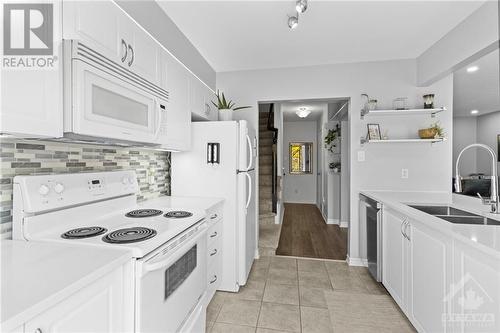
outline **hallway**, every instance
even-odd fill
[[[337,225],[329,225],[325,223],[318,208],[314,205],[310,204],[299,204],[285,203],[285,209],[283,223],[278,247],[276,251],[276,255],[339,260],[345,260],[347,252],[347,228],[341,228]]]

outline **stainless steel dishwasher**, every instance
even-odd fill
[[[360,195],[360,199],[363,207],[360,213],[363,214],[366,222],[366,242],[368,270],[376,281],[381,282],[382,280],[382,205],[376,201],[364,195]]]

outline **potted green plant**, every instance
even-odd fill
[[[329,166],[330,170],[331,170],[335,173],[341,172],[340,171],[341,167],[341,163],[339,162],[332,162],[328,164],[330,165]]]
[[[337,125],[335,129],[329,129],[327,134],[324,139],[325,145],[325,149],[326,147],[328,151],[333,152],[333,150],[336,146],[335,141],[339,136],[340,138],[340,127]]]
[[[233,119],[233,112],[237,110],[245,109],[246,108],[250,108],[250,106],[235,107],[235,103],[231,100],[226,100],[224,93],[217,90],[216,94],[215,95],[217,98],[217,102],[216,104],[213,100],[212,103],[218,109],[219,113],[219,120],[225,121],[229,121]]]

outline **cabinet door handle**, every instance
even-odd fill
[[[126,43],[124,39],[121,39],[122,51],[122,55],[121,60],[123,63],[127,59],[128,51],[127,53],[128,49],[128,48]]]
[[[217,280],[217,275],[214,275],[214,276],[213,280],[209,281],[210,284],[212,284],[216,282]]]
[[[210,238],[213,238],[217,236],[219,234],[215,231],[214,233],[210,235]]]
[[[210,256],[212,256],[216,255],[218,251],[216,250],[218,249],[214,249],[214,250],[211,254],[210,252]]]
[[[128,63],[128,66],[131,66],[132,65],[134,61],[135,55],[133,48],[129,45],[128,44],[128,49],[131,53],[131,58]]]
[[[213,214],[210,218],[210,219],[214,219],[218,217],[218,215],[217,214]]]
[[[406,218],[404,218],[401,225],[401,232],[404,238],[408,240],[409,240],[409,238],[407,234],[406,235],[406,230],[408,223],[408,219]]]
[[[210,114],[211,108],[210,110],[210,105],[207,103],[205,103],[205,114],[208,115]]]

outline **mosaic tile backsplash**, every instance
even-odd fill
[[[170,153],[146,149],[126,148],[120,147],[61,142],[6,139],[1,138],[0,143],[0,234],[5,235],[11,231],[12,213],[12,187],[13,177],[17,175],[31,175],[122,170],[136,170],[140,189],[138,196],[139,201],[163,195],[170,195]],[[147,175],[156,177],[152,186],[147,181]]]

